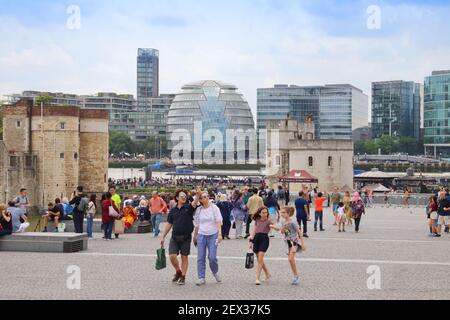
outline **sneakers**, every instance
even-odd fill
[[[308,234],[303,234],[304,239],[305,238],[309,238]]]
[[[435,234],[434,237],[441,237],[441,235],[439,234]]]
[[[202,286],[206,284],[206,283],[205,279],[199,279],[198,281],[197,279],[196,285],[198,286]]]
[[[292,282],[292,285],[299,285],[300,284],[300,280],[298,276],[296,278],[295,276]]]
[[[255,282],[256,285],[259,286],[261,285],[261,281],[257,279]]]
[[[217,272],[215,275],[214,273],[215,280],[216,278],[217,283],[221,283],[222,281],[221,277],[220,276]]]
[[[321,232],[324,232],[326,230],[324,229],[320,229]]]
[[[250,236],[250,234],[246,234],[244,238],[244,239],[248,239]]]
[[[178,285],[185,285],[185,279],[186,281],[185,276],[181,276],[177,282]]]
[[[173,280],[171,281],[174,283],[178,282],[178,280],[182,277],[182,273],[181,272],[177,272],[174,276]]]

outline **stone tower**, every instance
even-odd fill
[[[109,120],[109,113],[105,110],[96,110],[82,109],[80,112],[80,140],[79,167],[79,184],[85,186],[85,192],[99,192],[107,189],[108,183],[107,170],[108,172],[109,138],[108,130]]]

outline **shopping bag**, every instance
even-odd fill
[[[115,220],[114,225],[113,235],[114,234],[118,234],[116,235],[124,234],[125,232],[125,228],[124,224],[122,220]]]
[[[253,269],[254,267],[254,263],[255,255],[254,253],[249,251],[246,256],[245,268],[248,269]]]
[[[109,216],[115,218],[119,217],[119,215],[116,211],[113,206],[109,206]]]
[[[156,270],[160,270],[166,268],[166,260],[165,251],[164,247],[161,247],[161,248],[157,250]]]
[[[59,223],[57,227],[58,231],[58,232],[63,233],[65,232],[66,228],[66,224],[64,223]]]

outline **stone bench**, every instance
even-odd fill
[[[61,233],[18,233],[6,236],[0,238],[0,251],[31,252],[70,253],[82,251],[88,249],[88,239],[87,234]]]
[[[153,232],[153,229],[151,223],[147,222],[141,222],[137,221],[130,229],[125,231],[126,234],[144,234]],[[102,224],[102,220],[100,219],[94,219],[93,228],[93,233],[101,233],[103,232],[101,228]],[[74,226],[73,221],[65,221],[66,227],[65,231],[68,232],[74,232],[75,230]],[[87,223],[85,219],[83,228],[83,232],[86,232],[87,228]]]

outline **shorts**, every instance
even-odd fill
[[[431,220],[437,220],[438,218],[438,213],[436,212],[431,212],[430,217]]]
[[[181,254],[183,256],[189,256],[190,252],[192,237],[191,235],[186,235],[182,236],[172,235],[169,246],[169,255],[177,255]]]
[[[268,234],[263,233],[260,233],[256,234],[254,239],[253,240],[253,251],[256,255],[259,252],[267,252],[270,244],[270,240]]]
[[[444,226],[450,225],[450,216],[439,216],[438,225],[446,225]]]
[[[339,223],[345,223],[347,218],[346,217],[345,213],[344,215],[338,215],[337,219]]]
[[[333,205],[332,208],[333,213],[336,213],[338,211],[339,205]]]
[[[292,249],[293,247],[295,251],[297,254],[302,248],[298,241],[289,240],[285,240],[286,252],[287,255],[289,255]]]

